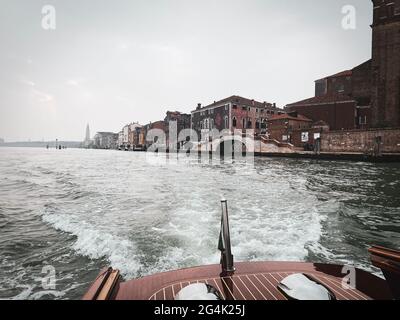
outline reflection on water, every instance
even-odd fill
[[[0,148],[0,298],[27,298],[31,299],[52,298],[80,298],[102,267],[110,265],[120,269],[125,277],[131,278],[166,270],[219,262],[217,247],[220,218],[220,198],[226,198],[229,202],[233,251],[236,261],[277,260],[295,260],[353,264],[371,271],[366,249],[374,244],[400,248],[400,165],[285,159],[255,159],[254,165],[238,162],[210,163],[194,157],[168,157],[162,154],[156,155],[149,161],[147,154],[115,151],[19,149]],[[46,264],[54,266],[57,273],[57,292],[46,291],[41,287],[42,269]]]

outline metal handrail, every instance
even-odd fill
[[[221,259],[222,273],[225,275],[231,275],[235,272],[234,263],[234,258],[231,252],[231,244],[230,237],[229,220],[228,211],[227,200],[221,200],[222,217],[221,218],[221,226],[218,249],[221,251]]]

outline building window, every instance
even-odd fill
[[[229,125],[228,122],[228,118],[229,117],[225,116],[224,121],[224,128],[227,129],[228,129]]]
[[[232,107],[235,111],[237,109],[237,105],[233,105]]]
[[[242,128],[245,129],[246,127],[246,119],[243,119],[242,122]]]
[[[214,129],[214,119],[211,119],[210,122],[210,129]]]
[[[257,119],[256,124],[256,129],[260,129],[260,123]]]
[[[247,128],[250,129],[252,128],[252,122],[250,118],[247,123]]]
[[[237,120],[235,116],[232,121],[232,125],[235,129],[237,126]]]
[[[247,107],[243,106],[242,109],[243,111],[247,111]]]
[[[264,119],[262,125],[262,129],[267,129],[267,120]]]
[[[359,116],[359,124],[362,125],[366,125],[367,123],[367,117],[366,115],[364,116]]]
[[[228,111],[229,108],[229,104],[225,105],[225,111]]]

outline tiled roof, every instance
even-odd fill
[[[269,121],[282,120],[292,120],[303,121],[312,122],[312,120],[300,114],[297,115],[297,117],[289,115],[290,114],[283,114],[279,115],[275,115],[270,118]]]
[[[321,78],[317,80],[316,79],[316,83],[318,81],[325,80],[330,78],[334,78],[348,76],[352,76],[353,72],[353,70],[346,70],[341,72],[325,77]]]
[[[209,108],[218,105],[225,103],[229,103],[230,102],[234,104],[236,103],[242,105],[253,106],[253,102],[255,107],[262,108],[268,107],[272,108],[272,104],[267,102],[261,102],[245,98],[238,96],[234,95],[229,97],[213,103],[209,105],[202,107],[201,109]]]
[[[325,77],[317,80],[316,81],[324,80],[330,78],[342,77],[347,76],[352,76],[353,74],[353,70],[364,65],[364,64],[371,63],[372,59],[370,59],[350,70],[341,71],[341,72]]]
[[[355,103],[355,100],[349,96],[345,94],[335,93],[337,94],[328,94],[307,99],[290,104],[287,105],[288,108],[295,106],[303,106],[312,105],[325,104],[329,104],[341,102],[345,102],[349,101],[350,102],[354,101]]]
[[[326,77],[329,78],[338,77],[347,76],[351,76],[353,72],[352,70],[347,70],[340,72],[333,75]]]

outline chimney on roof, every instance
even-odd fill
[[[202,109],[201,108],[201,103],[198,103],[196,110]]]
[[[255,100],[253,99],[251,100],[253,107],[255,104]]]
[[[276,103],[273,103],[273,108],[276,108]]]

